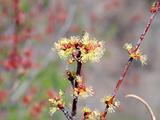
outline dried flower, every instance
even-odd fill
[[[119,101],[116,101],[114,96],[108,95],[110,96],[105,96],[101,101],[107,105],[108,110],[110,113],[115,112],[115,108],[118,107],[119,107],[120,103]]]
[[[65,59],[69,59],[68,62],[70,65],[75,60],[79,60],[81,62],[87,62],[85,61],[89,60],[93,62],[98,62],[99,60],[102,56],[104,52],[103,43],[98,41],[94,38],[90,38],[88,33],[85,33],[83,37],[82,36],[82,40],[80,37],[73,36],[68,39],[69,38],[64,38],[60,39],[56,44],[55,42],[55,48],[57,51],[60,57],[60,58]],[[74,56],[77,51],[81,51],[79,52],[81,53],[79,57],[77,58]]]
[[[53,98],[49,99],[50,104],[51,102],[50,113],[52,115],[54,113],[58,110],[62,110],[64,108],[65,104],[62,98],[63,94],[64,93],[60,90],[58,94],[58,96],[54,96]]]
[[[128,52],[130,57],[131,57],[136,60],[140,59],[139,60],[141,61],[142,65],[147,64],[147,62],[146,64],[147,59],[146,55],[142,55],[142,53],[139,49],[135,51],[132,46],[132,44],[130,44],[126,43],[124,46],[124,47]]]
[[[91,111],[91,109],[87,107],[84,107],[82,111],[84,115],[84,120],[95,120],[99,118],[100,116],[100,114],[97,110]]]

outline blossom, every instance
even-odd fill
[[[152,7],[151,5],[150,11],[151,13],[155,13],[158,12],[159,8],[160,8],[160,4],[157,2],[153,2]]]
[[[64,108],[65,104],[62,98],[63,94],[64,93],[60,90],[58,94],[59,95],[54,96],[53,98],[49,99],[50,104],[51,102],[50,113],[51,115],[57,111],[58,110],[62,110]]]
[[[83,43],[83,44],[82,48],[80,48],[82,56],[82,58],[81,58],[83,62],[87,62],[85,61],[89,60],[93,62],[98,62],[103,55],[104,54],[104,50],[103,46],[104,48],[103,42],[100,42],[98,41],[94,38],[90,38],[88,33],[85,33],[82,39]]]
[[[94,93],[94,92],[92,88],[93,87],[86,87],[84,83],[83,82],[82,78],[79,76],[77,76],[76,79],[77,85],[78,83],[77,87],[74,88],[73,95],[77,97],[77,96],[81,96],[79,97],[85,98],[93,95]]]
[[[68,63],[70,64],[76,60],[77,62],[77,60],[84,63],[87,61],[98,62],[103,55],[104,53],[103,42],[98,41],[94,38],[91,38],[88,33],[85,33],[83,37],[81,38],[77,36],[72,36],[69,38],[63,38],[59,40],[59,41],[55,43],[55,48],[57,51],[60,57],[60,58],[64,59],[68,59]],[[80,53],[78,56],[79,51]]]
[[[64,38],[60,39],[57,44],[56,42],[55,45],[55,49],[57,50],[60,57],[60,58],[65,59],[71,55],[75,48],[75,45],[79,43],[80,43],[80,41],[78,37],[71,37],[70,39]]]
[[[139,60],[141,61],[142,65],[146,64],[147,59],[146,55],[142,55],[142,52],[138,49],[139,50],[134,50],[132,46],[132,44],[126,43],[124,46],[124,47],[128,52],[130,57],[136,60],[140,59]]]
[[[119,107],[120,103],[119,101],[116,101],[115,97],[110,95],[109,96],[105,96],[101,101],[107,105],[108,110],[110,113],[115,112],[115,108],[118,107]]]
[[[99,118],[100,116],[100,114],[97,110],[91,111],[91,109],[87,107],[84,107],[82,110],[82,111],[84,115],[84,120],[94,120]]]

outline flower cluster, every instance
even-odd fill
[[[103,42],[100,42],[98,41],[94,38],[90,38],[89,34],[87,33],[86,32],[82,38],[75,36],[70,37],[69,39],[67,38],[63,38],[56,43],[55,44],[55,48],[57,51],[60,57],[60,58],[65,59],[69,58],[68,59],[70,64],[71,63],[75,60],[77,60],[84,63],[85,62],[89,60],[93,62],[98,62],[99,60],[102,56],[104,52],[103,46]],[[80,56],[75,56],[75,55],[77,52],[78,51],[80,52]]]
[[[116,100],[114,96],[108,95],[110,96],[105,96],[101,101],[106,104],[108,111],[108,112],[113,113],[111,112],[115,112],[115,108],[118,107],[119,107],[120,103],[120,102]]]
[[[64,93],[60,90],[58,95],[54,96],[53,98],[49,99],[50,104],[51,102],[50,113],[51,115],[57,111],[57,110],[61,110],[64,109],[65,104],[62,98],[63,94]]]
[[[95,120],[99,118],[100,117],[100,113],[96,110],[92,111],[90,108],[86,107],[84,107],[82,111],[84,116],[84,119],[81,120]]]
[[[128,52],[130,57],[136,60],[140,60],[142,64],[142,65],[146,64],[147,59],[146,55],[142,55],[142,53],[139,49],[135,51],[132,46],[132,44],[130,44],[126,43],[124,46],[124,47]]]
[[[82,78],[79,76],[77,76],[76,79],[77,85],[78,83],[77,87],[74,88],[73,95],[77,97],[80,96],[80,97],[85,98],[89,96],[92,96],[94,93],[93,89],[91,88],[93,87],[86,87],[83,82]]]
[[[155,13],[159,11],[158,10],[160,9],[160,3],[158,2],[154,2],[151,7],[150,10],[151,13]]]

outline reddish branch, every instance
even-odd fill
[[[135,47],[134,51],[137,51],[142,43],[143,39],[144,41],[145,36],[148,31],[155,16],[158,12],[158,9],[157,11],[153,13],[149,19],[149,20],[146,27],[145,28],[138,41]],[[123,81],[125,77],[127,72],[128,72],[128,69],[133,60],[133,58],[129,58],[129,59],[126,65],[125,66],[125,67],[121,75],[119,80],[118,81],[114,90],[113,96],[116,96],[119,88]],[[157,2],[157,6],[159,10],[160,7],[160,2]]]
[[[145,28],[142,34],[141,34],[139,39],[134,49],[134,52],[136,52],[139,48],[143,41],[147,32],[148,32],[153,20],[160,9],[160,0],[156,3],[157,10],[152,13],[151,17],[150,17],[146,27]],[[131,64],[133,60],[133,59],[134,58],[130,57],[122,72],[120,76],[120,79],[118,80],[116,85],[114,89],[113,96],[114,97],[116,97],[119,89],[122,84],[123,81],[126,75]],[[106,109],[105,109],[101,116],[101,120],[103,120],[106,119],[107,111]],[[106,108],[108,108],[107,106]],[[103,116],[103,119],[102,118]]]
[[[147,25],[145,29],[141,35],[135,47],[135,51],[137,51],[139,48],[141,44],[144,39],[144,38],[150,27],[152,22],[158,11],[154,13],[153,13],[149,20]]]
[[[115,89],[114,87],[114,91],[113,96],[115,97],[116,96],[121,84],[122,84],[123,81],[126,75],[131,64],[133,60],[133,59],[134,58],[130,57],[126,65],[125,65],[124,69],[121,74],[120,77],[120,78],[117,83]]]

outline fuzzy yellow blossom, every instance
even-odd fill
[[[111,112],[115,112],[115,108],[118,107],[119,107],[120,103],[120,102],[115,100],[115,97],[114,97],[110,95],[109,96],[105,96],[101,101],[107,105],[108,111],[108,112],[113,113]]]
[[[79,85],[78,88],[74,88],[74,93],[73,91],[74,96],[78,96],[82,98],[87,98],[85,97],[93,96],[94,93],[92,87],[87,87],[83,85]]]
[[[69,38],[63,38],[59,40],[59,41],[55,43],[55,48],[57,51],[60,57],[60,58],[64,59],[68,59],[68,63],[71,64],[73,61],[78,59],[79,61],[84,62],[85,62],[89,60],[93,62],[98,62],[103,55],[104,53],[104,47],[103,43],[98,41],[94,38],[91,38],[88,33],[87,34],[86,32],[82,38],[73,36]],[[76,58],[72,55],[78,51],[80,51],[80,55],[79,57],[75,59]]]
[[[63,94],[64,93],[60,90],[58,94],[58,95],[53,98],[49,99],[50,104],[51,102],[50,113],[51,115],[57,111],[58,110],[62,110],[64,108],[65,104],[62,98]]]
[[[103,55],[104,53],[104,47],[103,42],[100,42],[98,41],[94,38],[90,38],[90,37],[88,33],[85,33],[82,39],[83,43],[83,47],[81,48],[80,48],[82,56],[82,61],[85,62],[88,60],[89,60],[93,62],[98,62]]]
[[[95,120],[99,118],[100,116],[100,114],[97,110],[91,111],[91,109],[87,107],[84,107],[82,110],[82,111],[84,115],[84,119],[82,120]]]
[[[140,60],[142,64],[142,65],[146,64],[147,59],[146,55],[142,55],[142,53],[139,49],[135,51],[136,50],[133,50],[132,44],[130,44],[126,43],[124,46],[124,47],[128,52],[130,57],[131,57],[136,60]]]
[[[65,59],[69,57],[70,55],[71,57],[71,55],[75,49],[76,43],[77,45],[80,44],[80,39],[77,37],[71,37],[70,39],[64,38],[60,39],[56,44],[55,42],[55,48],[57,51],[60,57],[60,58]]]
[[[85,98],[93,95],[94,93],[94,92],[92,88],[93,87],[86,87],[83,82],[82,78],[79,76],[77,76],[76,79],[78,85],[76,85],[78,86],[74,88],[73,95],[77,97],[78,96],[82,98]]]

